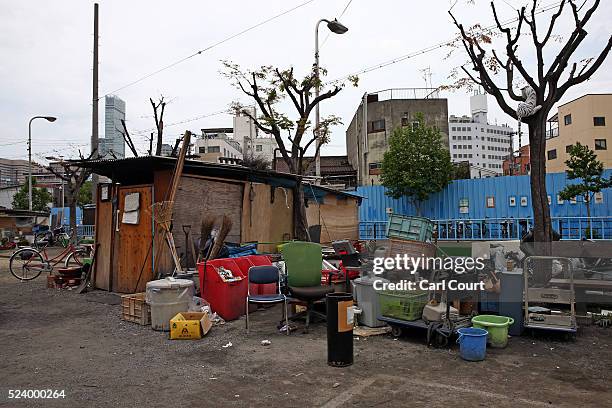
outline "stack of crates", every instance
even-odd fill
[[[424,217],[397,215],[399,214],[390,214],[386,234],[388,238],[394,238],[404,240],[408,240],[426,242],[432,239],[434,225],[432,221]]]

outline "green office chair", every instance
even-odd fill
[[[334,291],[333,286],[325,286],[321,284],[322,272],[322,256],[320,244],[308,242],[292,242],[282,245],[281,250],[285,263],[287,275],[287,283],[289,295],[291,298],[307,303],[307,310],[291,317],[292,321],[305,316],[306,322],[305,331],[307,331],[312,318],[318,317],[324,321],[326,320],[326,315],[313,310],[314,302],[324,299],[327,294]]]

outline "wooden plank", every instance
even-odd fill
[[[347,198],[338,198],[336,194],[330,194],[325,195],[323,202],[319,204],[313,201],[309,201],[309,205],[306,209],[308,224],[311,225],[321,224],[321,243],[329,243],[335,240],[347,239],[356,241],[359,237],[358,204],[357,199]]]
[[[261,242],[273,242],[273,244],[261,244],[257,247],[260,252],[277,252],[276,242],[291,240],[293,229],[292,203],[293,197],[291,189],[273,188],[265,184],[249,183],[245,187],[242,201],[243,205],[242,220],[242,242],[256,241]],[[274,199],[272,202],[272,194],[274,194]]]
[[[114,290],[121,293],[131,293],[144,291],[146,283],[153,279],[152,261],[152,250],[150,246],[152,235],[152,219],[149,209],[152,203],[152,189],[150,185],[141,187],[120,187],[119,192],[119,207],[120,211],[119,224],[119,230],[116,234],[116,239],[119,243],[117,257],[117,278],[114,286]],[[121,222],[126,194],[140,193],[140,211],[138,224],[125,224]]]
[[[208,180],[182,175],[175,199],[173,215],[173,223],[174,239],[180,254],[191,250],[185,242],[182,225],[192,225],[191,234],[195,242],[199,238],[200,226],[203,216],[212,215],[220,221],[224,213],[232,219],[233,225],[225,241],[237,243],[241,242],[241,229],[243,184],[239,184]],[[168,264],[160,264],[160,271],[166,271]]]
[[[110,290],[111,288],[112,252],[113,230],[113,219],[112,200],[114,196],[114,190],[111,185],[109,193],[109,201],[100,201],[100,184],[98,189],[95,217],[95,242],[99,245],[97,249],[98,253],[96,261],[94,265],[94,287],[103,290]]]

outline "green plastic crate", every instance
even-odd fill
[[[421,318],[423,310],[428,300],[428,293],[424,291],[379,291],[379,303],[382,316],[394,318],[402,320],[411,321],[417,320]]]
[[[399,214],[391,214],[388,221],[386,234],[388,238],[395,238],[425,242],[431,240],[433,233],[433,229],[434,225],[432,221],[424,217],[397,215]]]

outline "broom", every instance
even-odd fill
[[[208,239],[214,227],[215,218],[211,215],[206,215],[203,219],[200,226],[200,241],[198,251],[198,261],[206,258],[205,253],[205,246]]]
[[[232,225],[232,221],[227,215],[223,215],[221,226],[215,238],[213,247],[208,256],[207,259],[214,259],[219,253],[228,234],[231,229]]]

